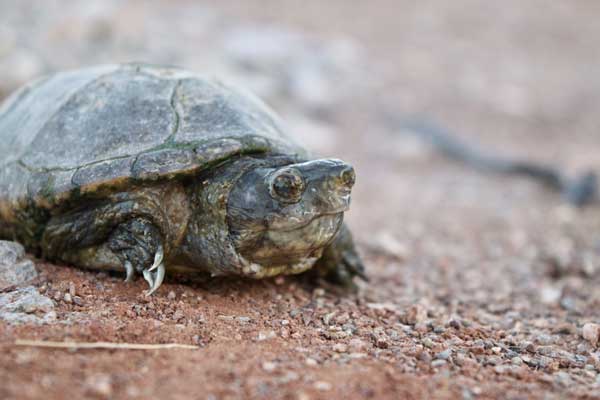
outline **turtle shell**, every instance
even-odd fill
[[[109,190],[121,190],[131,184],[193,175],[236,155],[258,153],[274,153],[304,156],[304,150],[283,134],[276,116],[261,102],[251,95],[212,79],[198,76],[179,68],[134,64],[103,66],[60,73],[40,79],[24,87],[8,98],[0,108],[0,217],[7,221],[15,211],[28,205],[51,209],[79,196]]]

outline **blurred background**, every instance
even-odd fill
[[[254,91],[282,116],[290,133],[316,153],[341,158],[356,165],[357,184],[347,219],[367,260],[372,282],[362,291],[367,301],[405,305],[419,303],[444,320],[457,313],[494,329],[513,329],[519,320],[519,340],[536,342],[538,335],[553,335],[551,326],[598,320],[600,265],[600,216],[596,206],[580,211],[565,206],[558,195],[526,180],[481,174],[443,159],[383,115],[392,112],[399,120],[417,115],[450,129],[464,139],[496,154],[504,154],[558,166],[570,174],[588,168],[600,170],[600,2],[583,0],[555,1],[538,0],[316,1],[114,1],[0,0],[0,98],[37,76],[64,69],[96,64],[135,61],[178,65],[197,72],[220,76]],[[578,343],[564,341],[562,349],[590,354],[591,348],[579,349]],[[542,315],[551,322],[537,324]],[[595,382],[595,374],[585,382]]]

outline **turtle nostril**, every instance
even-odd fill
[[[354,184],[356,179],[354,169],[350,166],[348,166],[341,171],[340,176],[342,183],[349,188],[351,188]]]

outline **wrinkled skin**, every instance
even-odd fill
[[[247,260],[263,265],[274,265],[298,263],[307,258],[319,256],[322,249],[330,243],[339,230],[343,219],[343,213],[348,210],[350,202],[350,192],[355,179],[352,167],[338,160],[317,160],[278,168],[255,168],[244,174],[230,193],[228,204],[228,216],[229,228],[238,252]]]
[[[126,270],[128,281],[137,273],[143,275],[150,285],[150,293],[158,289],[167,271],[176,270],[188,272],[204,271],[214,275],[237,275],[260,278],[282,274],[297,274],[318,265],[319,273],[339,283],[349,285],[356,274],[364,278],[362,263],[354,248],[350,234],[343,224],[343,213],[349,209],[351,189],[355,180],[354,169],[340,160],[316,160],[304,162],[283,156],[272,156],[264,158],[241,157],[187,181],[158,183],[114,194],[90,203],[84,208],[69,210],[52,218],[43,234],[42,249],[44,256],[95,269]]]

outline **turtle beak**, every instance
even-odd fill
[[[350,205],[351,191],[356,179],[354,168],[350,165],[340,160],[334,159],[319,159],[291,166],[300,172],[307,183],[305,198],[305,202],[308,201],[322,214],[333,214],[347,211]]]

